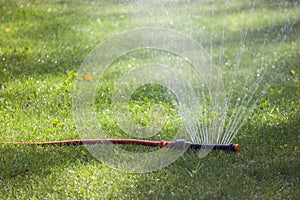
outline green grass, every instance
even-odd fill
[[[217,1],[213,4],[208,1],[192,1],[188,4],[182,2],[176,5],[169,1],[165,1],[158,10],[156,4],[147,2],[146,10],[138,0],[130,4],[125,1],[102,1],[58,0],[37,1],[31,0],[0,0],[0,142],[68,140],[80,138],[73,119],[72,110],[73,87],[80,66],[84,59],[98,44],[113,34],[136,27],[159,26],[175,29],[188,35],[210,51],[210,41],[214,42],[212,50],[214,62],[218,65],[220,60],[225,75],[235,67],[238,59],[237,53],[243,52],[240,68],[242,82],[244,76],[253,72],[253,63],[261,63],[262,67],[272,65],[276,68],[280,68],[280,73],[267,77],[265,82],[267,95],[263,96],[233,141],[242,145],[241,151],[237,153],[212,152],[205,157],[200,159],[196,153],[188,151],[173,163],[155,172],[135,174],[115,170],[99,162],[83,147],[36,147],[0,144],[0,199],[238,199],[299,199],[300,195],[299,189],[300,165],[299,159],[300,113],[300,41],[299,36],[300,8],[295,1],[281,1],[274,4],[269,1],[261,1],[255,4],[238,1],[229,3],[226,12],[226,21],[224,21],[224,4]],[[146,116],[148,109],[133,103],[144,100],[147,107],[157,101],[166,100],[164,106],[173,119],[165,126],[158,139],[165,139],[178,129],[179,122],[174,113],[173,107],[169,105],[169,96],[159,96],[165,89],[155,86],[136,92],[131,105],[133,110]],[[125,59],[114,64],[115,73],[107,74],[107,82],[97,89],[106,91],[104,98],[98,97],[99,109],[110,108],[110,87],[115,77],[125,70],[119,66],[135,63],[124,55]],[[113,134],[120,132],[113,119],[104,115],[97,116],[106,130]],[[137,54],[137,63],[143,63],[146,58]],[[244,90],[243,85],[235,84],[237,91]],[[219,49],[224,43],[224,55]],[[158,99],[149,97],[153,94],[158,94]],[[230,80],[230,73],[224,80]],[[244,33],[248,34],[243,41]],[[223,29],[225,34],[222,41]],[[277,81],[270,81],[273,77]]]

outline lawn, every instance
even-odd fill
[[[180,0],[175,3],[170,0],[161,1],[81,0],[0,0],[0,142],[0,199],[238,199],[299,199],[300,155],[299,145],[300,127],[300,7],[296,1],[212,1],[208,0],[190,1]],[[81,135],[74,120],[73,106],[74,88],[80,67],[91,51],[100,43],[105,41],[113,35],[131,29],[144,27],[163,27],[182,32],[206,49],[214,63],[221,69],[225,90],[233,92],[230,108],[234,110],[236,99],[241,93],[253,89],[258,80],[262,81],[260,87],[254,95],[258,100],[253,99],[249,105],[241,105],[248,114],[232,142],[241,144],[241,149],[238,153],[212,152],[200,159],[197,153],[188,150],[174,162],[156,171],[143,173],[131,173],[114,169],[106,164],[98,161],[84,146],[52,146],[48,147],[5,144],[5,142],[30,141],[50,141],[80,139]],[[161,61],[180,64],[174,55],[148,50],[142,50],[129,55],[123,55],[113,62],[106,74],[101,77],[96,96],[97,118],[106,132],[113,137],[127,137],[118,127],[112,115],[108,111],[111,107],[112,86],[115,80],[137,63],[141,65],[147,61]],[[136,121],[148,124],[149,107],[160,101],[169,115],[169,121],[153,140],[172,139],[175,132],[179,132],[181,123],[167,89],[156,85],[147,85],[134,92],[129,106],[136,115]],[[240,70],[235,82],[230,82],[237,67]],[[270,69],[262,79],[257,78],[265,68]],[[137,149],[143,151],[150,151],[147,149]]]

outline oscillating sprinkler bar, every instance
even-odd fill
[[[240,149],[240,145],[238,144],[190,144],[190,148],[193,149],[211,149],[216,150],[233,151],[239,151]]]
[[[175,141],[170,143],[169,147],[180,148],[187,148],[195,150],[216,150],[231,151],[235,152],[240,150],[240,145],[238,144],[202,144],[192,143],[185,140],[177,140]]]
[[[29,145],[48,146],[60,146],[81,145],[85,145],[106,144],[110,143],[115,144],[130,144],[146,146],[159,147],[167,147],[177,149],[185,149],[187,148],[195,150],[216,150],[231,151],[233,152],[241,150],[239,144],[198,144],[189,142],[183,139],[177,140],[172,142],[163,140],[161,141],[140,140],[132,139],[84,139],[82,140],[69,140],[61,141],[39,142],[24,142],[6,143],[3,144],[7,144]]]

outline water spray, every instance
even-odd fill
[[[129,144],[146,146],[155,147],[159,147],[164,148],[162,147],[177,149],[183,149],[183,150],[188,148],[194,150],[221,150],[229,152],[236,152],[240,150],[240,145],[238,144],[202,144],[192,143],[186,140],[182,139],[181,139],[174,141],[168,141],[164,140],[158,141],[143,140],[131,139],[85,139],[81,140],[68,140],[60,141],[38,142],[12,142],[2,143],[5,144],[30,145],[39,146],[67,146],[86,145],[109,144],[107,143],[116,144],[125,144],[123,145]]]

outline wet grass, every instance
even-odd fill
[[[255,59],[264,64],[280,68],[280,73],[273,77],[276,81],[266,81],[267,94],[263,98],[233,141],[242,145],[241,151],[237,153],[212,152],[207,156],[201,159],[193,152],[188,151],[175,162],[155,172],[137,174],[127,173],[112,169],[95,160],[84,147],[30,147],[4,144],[0,144],[0,199],[7,199],[237,199],[299,199],[299,177],[300,165],[299,161],[300,99],[300,82],[299,19],[299,6],[294,1],[283,1],[273,6],[268,2],[254,4],[250,3],[232,2],[228,8],[226,26],[223,30],[224,3],[211,4],[207,1],[195,1],[189,4],[181,3],[176,6],[168,1],[159,11],[151,2],[145,10],[136,0],[138,7],[131,4],[105,1],[74,1],[36,0],[28,1],[16,0],[10,1],[0,0],[0,142],[65,140],[79,138],[72,116],[72,92],[78,69],[86,56],[99,42],[120,31],[136,27],[152,26],[156,25],[180,30],[202,44],[205,48],[210,49],[211,29],[214,25],[215,31],[212,36],[214,60],[219,63],[220,51],[219,47],[223,42],[224,52],[222,64],[229,69],[234,69],[237,60],[236,53],[244,51],[241,64],[242,73],[247,74]],[[116,125],[104,116],[98,118],[106,123],[106,129],[112,132],[117,131]],[[165,136],[177,130],[177,122],[173,121],[165,127]],[[251,16],[253,8],[255,12],[246,32],[244,19]],[[101,107],[109,106],[109,100],[102,99],[104,103]],[[243,90],[243,85],[236,84],[237,90]],[[141,93],[145,102],[149,94]],[[220,38],[225,30],[224,41]],[[277,17],[271,19],[266,13]],[[151,17],[151,13],[160,13]],[[238,30],[239,25],[244,29]]]

